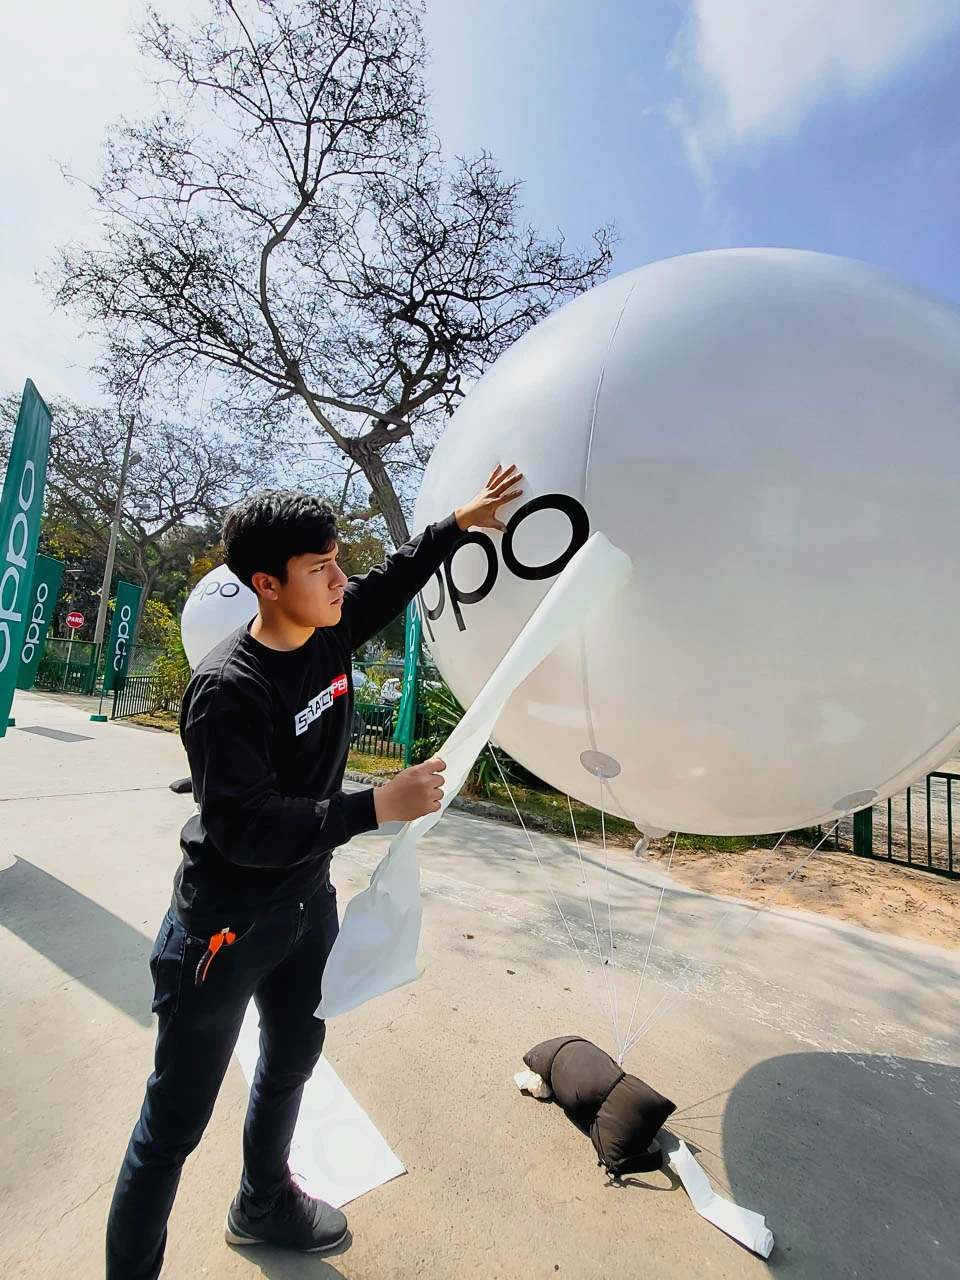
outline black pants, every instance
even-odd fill
[[[148,1080],[141,1115],[130,1140],[114,1194],[107,1229],[107,1280],[155,1280],[161,1270],[169,1217],[185,1159],[197,1145],[209,1120],[249,1002],[253,996],[260,1014],[260,1052],[244,1126],[241,1194],[254,1207],[269,1208],[289,1179],[287,1160],[303,1091],[323,1048],[325,1024],[312,1015],[320,1000],[322,971],[338,931],[335,890],[327,886],[307,902],[269,911],[238,932],[236,942],[217,951],[200,985],[195,976],[210,939],[193,935],[168,911],[149,959],[156,992],[152,1007],[159,1020],[154,1072]],[[224,919],[224,928],[238,923]]]

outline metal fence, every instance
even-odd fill
[[[403,747],[393,741],[396,724],[397,707],[358,702],[355,706],[351,742],[352,749],[360,753],[402,761]],[[418,708],[414,741],[427,737],[430,731],[426,713],[423,708]]]
[[[351,745],[354,750],[366,754],[398,759],[402,757],[402,748],[392,740],[396,721],[396,707],[362,702],[357,702],[355,706],[351,738]]]
[[[91,695],[96,692],[102,672],[101,654],[94,642],[49,638],[35,676],[35,687],[52,691]],[[130,655],[128,673],[134,676],[149,674],[163,650],[161,646],[134,646]]]
[[[96,646],[91,642],[65,641],[48,641],[35,675],[35,688],[89,695],[93,693],[96,687],[99,657]]]
[[[175,713],[179,713],[183,690],[177,691],[171,689],[168,683],[148,674],[146,675],[129,675],[121,681],[114,694],[111,719],[123,719],[163,710]]]
[[[165,652],[163,646],[135,645],[131,652],[126,674],[135,676],[149,674],[153,669],[157,661]]]
[[[954,830],[955,817],[960,816],[960,794],[954,796],[954,785],[960,782],[960,774],[940,769],[928,775],[925,780],[875,807],[856,814],[839,829],[837,844],[858,855],[902,865],[952,878],[960,878],[959,832]]]

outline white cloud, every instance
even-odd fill
[[[690,0],[690,14],[673,56],[685,79],[686,93],[674,109],[686,137],[691,163],[702,172],[704,154],[732,144],[793,134],[811,110],[835,97],[857,98],[870,92],[949,32],[960,20],[960,0]]]

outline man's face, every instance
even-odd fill
[[[336,545],[325,554],[307,553],[293,557],[287,563],[286,582],[281,584],[277,579],[270,580],[275,584],[278,604],[287,618],[301,626],[324,627],[335,626],[340,620],[344,588],[348,579],[337,563],[338,549]]]

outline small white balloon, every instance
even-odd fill
[[[603,616],[584,616],[576,638],[555,651],[515,694],[496,728],[497,741],[522,765],[578,799],[628,817],[646,834],[655,828],[710,834],[755,834],[813,825],[892,793],[944,759],[960,739],[960,665],[956,660],[960,597],[954,588],[960,529],[960,312],[940,299],[903,285],[862,263],[788,250],[731,250],[674,258],[616,278],[555,312],[516,343],[472,389],[432,454],[418,499],[416,526],[438,519],[480,486],[496,464],[516,463],[527,477],[524,496],[511,508],[505,535],[475,532],[422,593],[425,633],[440,670],[462,703],[473,699],[558,574],[591,531],[600,531],[634,560],[631,585]]]
[[[225,565],[220,565],[202,578],[196,585],[186,601],[181,618],[181,638],[191,669],[195,669],[203,657],[226,637],[253,618],[257,612],[257,598],[255,593],[244,585]]]

